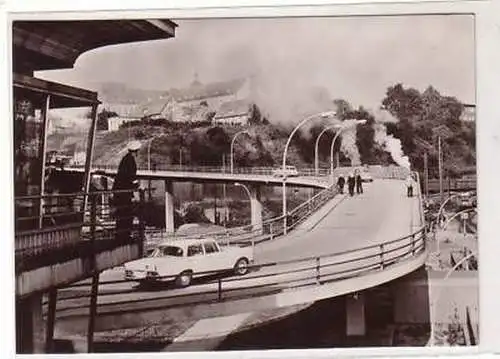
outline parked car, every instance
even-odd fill
[[[186,287],[190,285],[193,278],[209,275],[224,271],[231,270],[238,275],[247,274],[249,265],[253,262],[253,253],[251,247],[221,246],[213,239],[178,239],[165,241],[157,245],[149,257],[133,261],[125,264],[125,280],[141,282],[168,281],[174,280],[176,285],[180,287]]]
[[[360,170],[360,174],[361,176],[362,182],[373,182],[373,177],[369,171],[365,168],[364,168]]]
[[[276,177],[295,177],[299,176],[298,170],[297,170],[295,166],[286,166],[284,171],[281,167],[277,169],[273,172],[273,176]]]

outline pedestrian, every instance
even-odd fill
[[[132,200],[134,196],[133,190],[138,189],[137,171],[136,156],[142,144],[138,141],[132,141],[127,145],[128,152],[120,161],[117,173],[113,185],[113,191],[125,191],[113,194],[113,204],[115,208],[116,228],[117,239],[120,239],[124,241],[130,241],[133,224],[133,219],[134,213],[132,204]]]
[[[346,182],[344,177],[341,173],[340,175],[337,182],[338,189],[340,194],[343,194],[345,182]]]
[[[413,189],[414,183],[413,178],[410,173],[407,178],[406,180],[407,196],[408,197],[413,197]]]
[[[351,171],[348,176],[348,181],[347,179],[348,185],[349,193],[351,197],[354,195],[355,183],[355,177],[353,173]]]
[[[355,180],[356,190],[357,194],[361,194],[363,193],[362,180],[362,178],[359,170],[358,168],[355,172]]]

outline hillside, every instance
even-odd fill
[[[395,163],[419,171],[423,171],[423,157],[427,152],[431,176],[435,178],[437,167],[437,136],[442,137],[445,174],[455,176],[463,168],[474,166],[476,161],[475,138],[475,123],[460,121],[463,106],[457,99],[441,95],[432,86],[422,93],[398,84],[388,88],[386,96],[382,101],[383,110],[373,114],[362,107],[353,109],[347,101],[340,99],[332,101],[337,107],[338,120],[342,121],[353,120],[365,120],[365,124],[359,124],[352,130],[344,131],[335,144],[334,153],[339,153],[341,165],[360,164],[386,164]],[[140,167],[148,164],[148,144],[150,143],[150,157],[152,166],[170,165],[213,166],[230,165],[230,143],[236,133],[242,131],[242,127],[226,127],[214,126],[208,121],[196,123],[181,123],[158,119],[133,122],[115,132],[100,132],[96,139],[93,163],[100,164],[117,165],[123,155],[128,141],[136,138],[145,144],[139,153],[138,160]],[[257,122],[245,129],[248,133],[239,135],[234,145],[234,164],[239,167],[252,166],[277,166],[281,164],[284,147],[291,129],[263,121]],[[299,167],[310,167],[314,165],[314,148],[315,140],[325,127],[325,123],[315,122],[314,126],[297,133],[288,151],[287,163]],[[83,148],[87,136],[80,133],[70,134],[49,136],[49,148],[68,152]],[[330,130],[323,135],[319,144],[320,164],[328,168],[330,159],[330,145],[335,132]]]

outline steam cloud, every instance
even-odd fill
[[[387,129],[384,123],[391,122],[398,122],[391,114],[386,111],[380,111],[377,115],[376,119],[377,121],[374,125],[375,134],[374,137],[374,141],[382,147],[386,151],[389,153],[396,164],[404,168],[410,169],[410,162],[408,156],[405,155],[403,151],[401,141],[393,136],[387,134]]]
[[[357,166],[361,165],[360,155],[359,150],[356,143],[357,131],[357,126],[353,125],[351,127],[350,123],[353,120],[345,120],[343,125],[350,126],[343,131],[340,136],[342,137],[341,150],[345,156],[349,158],[351,162],[351,166]]]

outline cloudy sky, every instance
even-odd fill
[[[443,94],[454,96],[466,103],[475,103],[475,67],[474,20],[472,15],[415,16],[315,18],[229,19],[176,20],[179,26],[175,38],[144,43],[112,46],[91,51],[82,55],[77,61],[73,69],[42,72],[38,76],[79,86],[93,88],[95,82],[121,82],[136,88],[166,90],[173,87],[185,87],[191,83],[196,71],[201,82],[225,80],[251,73],[262,73],[272,82],[277,98],[295,98],[302,89],[318,86],[327,90],[332,98],[343,98],[354,104],[372,108],[378,108],[388,86],[399,82],[422,90],[431,85]]]

